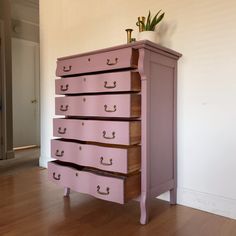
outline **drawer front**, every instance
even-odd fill
[[[98,142],[102,143],[115,144],[126,145],[139,144],[141,140],[141,121],[114,121],[92,120],[68,119],[59,119],[53,118],[53,136],[58,137],[86,141]]]
[[[73,168],[59,165],[54,162],[48,162],[48,175],[50,180],[57,184],[64,187],[68,187],[77,192],[89,194],[97,198],[105,200],[119,203],[123,204],[125,202],[124,195],[125,197],[124,190],[124,179],[104,176],[98,175],[94,173],[86,171],[81,170],[77,170]]]
[[[129,91],[138,92],[141,90],[141,82],[139,73],[137,72],[125,71],[127,72],[120,72],[101,74],[81,76],[64,78],[55,80],[55,90],[57,95],[72,94],[94,93],[105,92],[131,92]]]
[[[133,94],[134,95],[126,94],[121,95],[111,95],[79,96],[75,96],[57,97],[55,103],[55,111],[56,115],[75,116],[81,116],[102,117],[120,117],[124,118],[135,117],[141,117],[141,95]]]
[[[141,157],[141,150],[140,146],[136,146],[131,148],[114,148],[102,146],[82,144],[78,143],[59,140],[51,140],[51,157],[56,159],[62,161],[73,163],[83,166],[91,167],[107,171],[122,173],[126,174],[140,169]]]
[[[107,52],[99,53],[94,54],[86,56],[76,56],[69,58],[63,59],[58,59],[57,64],[56,76],[61,77],[65,76],[85,73],[103,71],[109,71],[124,68],[137,68],[138,62],[138,50],[130,48],[122,48],[124,49],[115,50]]]

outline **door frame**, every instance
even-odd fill
[[[4,0],[0,2],[0,6],[2,11],[1,30],[1,69],[2,67],[0,81],[1,85],[2,109],[1,115],[2,114],[1,124],[2,130],[2,137],[0,143],[2,147],[2,154],[0,157],[0,159],[9,159],[14,157],[13,142],[13,133],[12,110],[12,71],[11,48],[11,6],[9,0]]]
[[[0,18],[0,159],[5,159],[4,156],[4,141],[3,136],[4,132],[3,115],[2,108],[3,110],[3,86],[4,68],[3,64],[4,54],[3,46],[4,34],[3,26],[3,22]]]

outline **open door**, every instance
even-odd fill
[[[39,146],[39,116],[38,112],[39,108],[39,100],[38,96],[39,84],[39,45],[38,43],[20,39],[16,38],[12,38],[12,74],[13,102],[13,145],[14,149],[19,148],[31,146]]]

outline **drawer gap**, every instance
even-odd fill
[[[98,175],[110,177],[114,177],[123,179],[130,176],[138,174],[141,171],[135,171],[133,172],[128,174],[124,174],[115,172],[110,172],[101,170],[94,168],[81,166],[73,163],[65,162],[57,160],[53,161],[51,161],[51,162],[61,166],[68,167],[72,168],[79,171],[84,171],[93,173]]]
[[[118,69],[105,70],[101,71],[89,72],[85,73],[81,73],[66,75],[61,76],[61,78],[66,78],[74,76],[84,76],[86,75],[101,74],[115,72],[129,71],[133,71],[136,72],[138,67],[137,66],[133,66],[133,67],[122,68]]]

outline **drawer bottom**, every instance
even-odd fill
[[[59,185],[65,187],[70,188],[75,191],[82,193],[89,194],[97,198],[109,201],[118,203],[123,204],[128,201],[139,196],[141,192],[141,176],[140,172],[127,176],[118,175],[107,173],[100,171],[93,171],[90,169],[71,164],[58,161],[53,161],[48,163],[48,175],[50,180]]]

